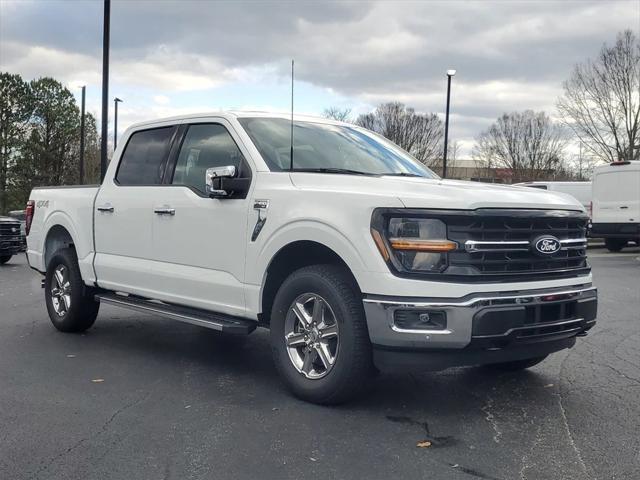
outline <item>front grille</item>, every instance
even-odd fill
[[[0,237],[13,237],[15,236],[20,237],[20,229],[21,225],[17,222],[0,222]]]
[[[17,252],[23,248],[23,239],[21,235],[20,223],[6,222],[0,222],[0,251],[5,251]]]
[[[534,210],[521,211],[517,210],[488,210],[478,210],[471,216],[458,215],[447,218],[448,230],[448,239],[458,242],[459,248],[449,254],[449,267],[444,273],[458,275],[490,277],[497,276],[518,277],[547,276],[551,274],[574,274],[581,271],[588,272],[589,267],[586,259],[586,239],[587,217],[579,212]],[[548,255],[539,255],[534,248],[535,239],[546,235],[555,237],[562,243],[559,252]]]

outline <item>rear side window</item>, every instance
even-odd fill
[[[117,182],[122,185],[153,185],[162,183],[162,176],[169,152],[171,140],[175,127],[166,127],[136,132],[130,137],[122,157],[116,177]]]
[[[206,194],[205,172],[208,168],[234,166],[240,171],[242,177],[242,162],[243,156],[235,142],[225,127],[219,124],[196,124],[190,126],[182,144],[174,172],[172,184],[188,186]]]

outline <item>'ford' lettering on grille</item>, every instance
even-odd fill
[[[544,254],[553,254],[559,251],[561,247],[560,241],[554,237],[544,237],[538,239],[535,243],[535,248],[539,253]]]

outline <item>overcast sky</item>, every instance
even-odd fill
[[[400,100],[418,111],[443,114],[446,98],[446,69],[457,68],[452,90],[451,138],[463,142],[463,154],[467,154],[475,136],[503,112],[528,109],[543,110],[555,115],[555,101],[573,65],[595,55],[604,43],[613,43],[616,33],[627,28],[640,31],[640,1],[503,1],[323,2],[112,0],[111,85],[109,95],[123,98],[119,111],[119,131],[137,121],[182,113],[226,109],[287,110],[289,106],[289,84],[290,58],[296,61],[296,111],[319,115],[327,106],[349,107],[357,114],[373,109],[380,102]],[[29,78],[52,76],[79,93],[78,85],[87,84],[89,110],[100,116],[102,1],[0,0],[0,69]]]

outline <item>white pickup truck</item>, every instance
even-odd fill
[[[45,275],[43,283],[47,309],[54,327],[65,332],[85,331],[95,322],[100,302],[164,316],[232,334],[247,335],[257,327],[269,328],[274,361],[283,380],[294,394],[309,401],[326,404],[342,403],[363,389],[376,370],[439,370],[450,366],[487,364],[516,371],[536,364],[553,352],[570,347],[595,324],[597,297],[587,260],[585,232],[588,218],[581,204],[566,197],[532,189],[443,180],[398,147],[374,133],[350,124],[298,116],[292,124],[284,115],[245,112],[186,116],[138,124],[128,129],[112,159],[101,187],[35,188],[27,205],[28,259],[31,267]]]

